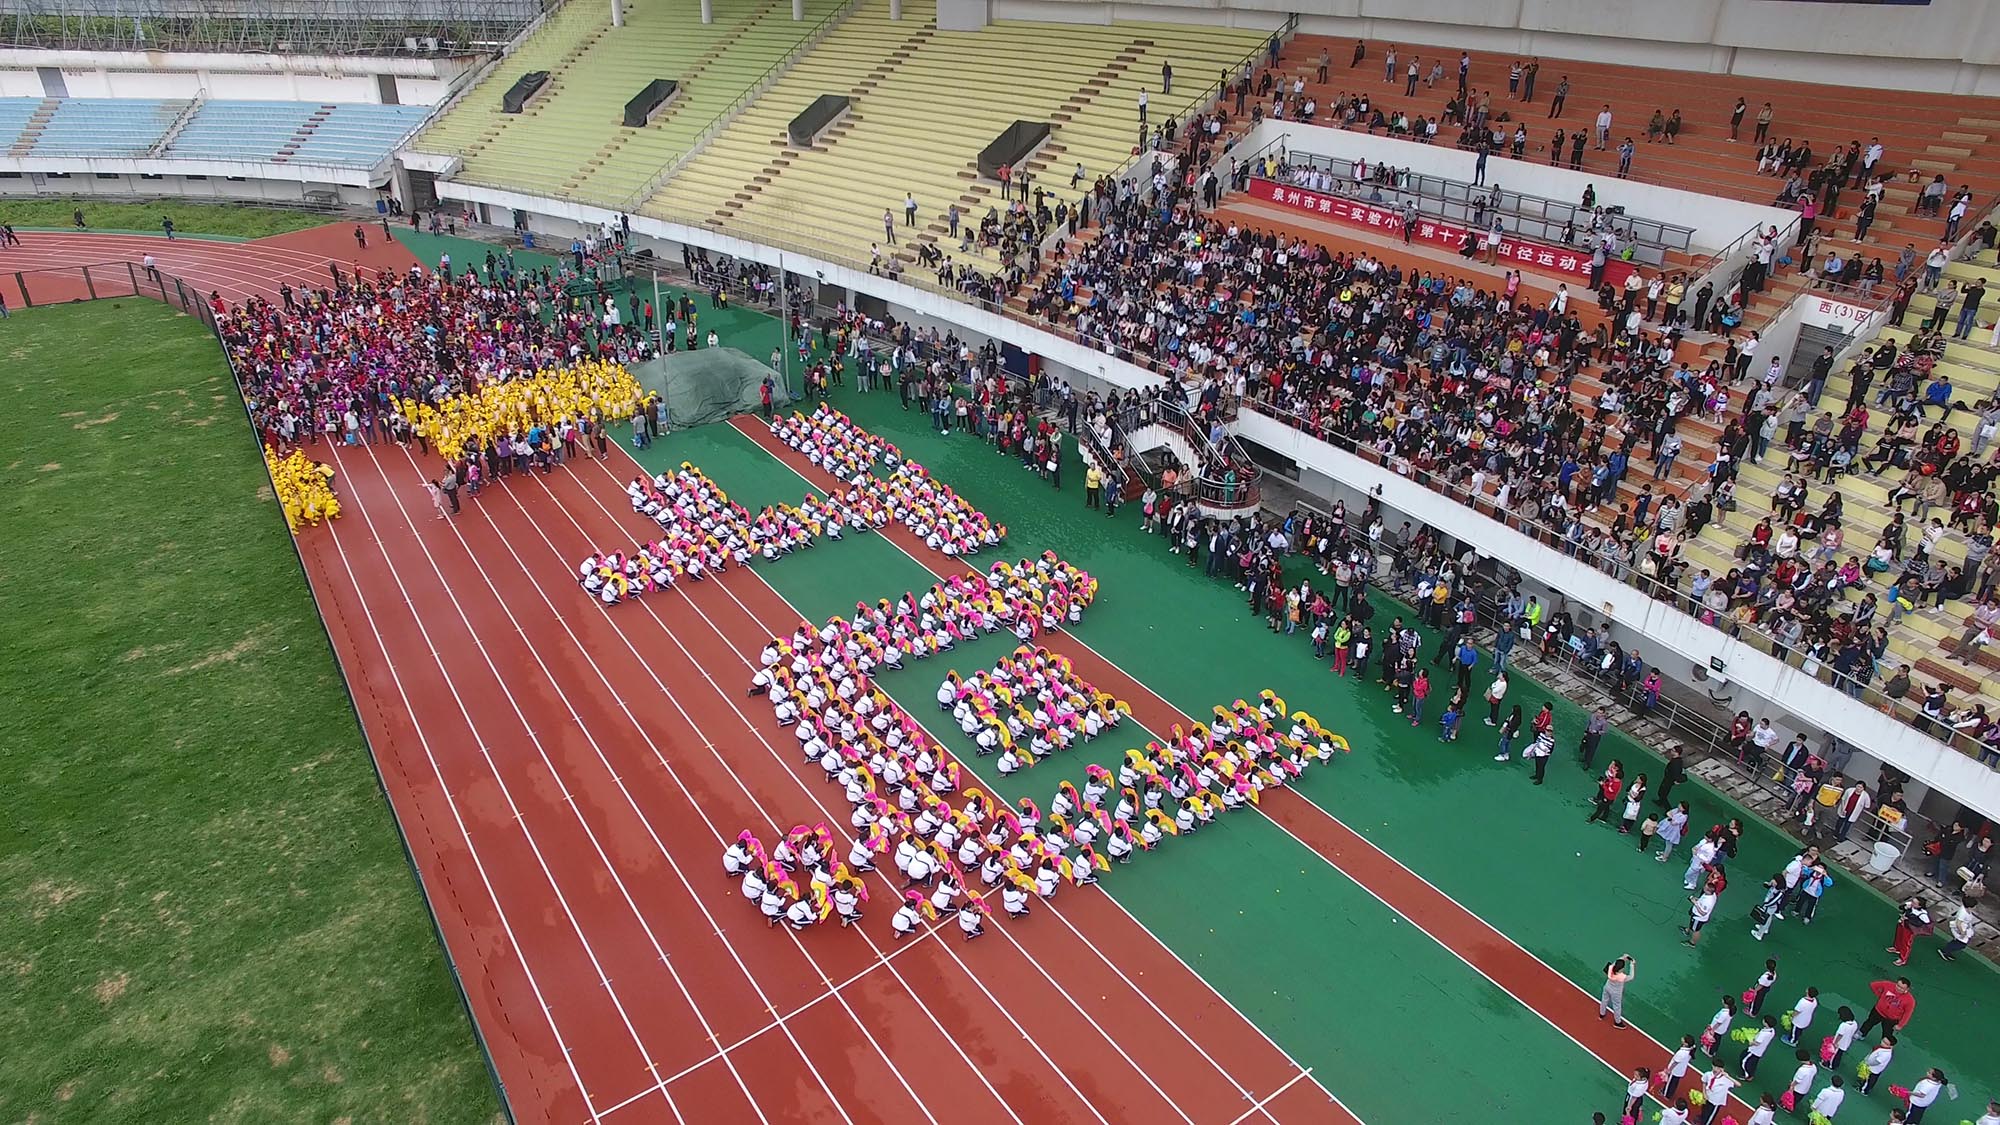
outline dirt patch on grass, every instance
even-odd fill
[[[73,1080],[61,1084],[55,1091],[56,1100],[67,1103],[73,1099],[77,1091],[78,1083]]]
[[[121,972],[113,976],[105,978],[92,987],[93,996],[102,1004],[108,1006],[124,995],[130,984],[129,973]]]
[[[257,486],[255,495],[259,501],[268,502],[275,502],[276,498],[274,490],[270,484],[266,483]]]
[[[44,472],[59,471],[62,467],[61,463],[57,462],[51,462],[43,464],[39,467],[39,471]]]
[[[179,646],[175,644],[158,644],[132,648],[121,654],[119,658],[120,662],[127,663],[138,661],[169,651]]]
[[[121,415],[121,411],[113,411],[97,418],[88,418],[73,424],[73,429],[82,430],[115,422]]]
[[[40,880],[27,887],[29,899],[31,903],[31,915],[38,920],[45,918],[52,912],[81,897],[86,893],[84,888],[75,884],[58,882],[51,880]]]
[[[270,1065],[275,1068],[280,1068],[288,1064],[291,1059],[291,1052],[286,1048],[277,1044],[271,1044],[268,1050]]]
[[[248,635],[225,649],[210,653],[188,664],[167,668],[165,675],[179,675],[204,670],[219,664],[234,663],[256,648],[261,641],[256,635]]]

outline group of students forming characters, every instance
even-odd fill
[[[836,616],[816,631],[804,622],[791,637],[774,639],[763,651],[749,691],[769,695],[780,725],[797,726],[802,744],[811,737],[844,736],[836,715],[841,706],[869,703],[861,689],[875,670],[900,668],[905,657],[922,658],[954,648],[959,641],[1008,630],[1023,644],[1077,622],[1096,594],[1096,580],[1047,551],[1039,558],[1012,564],[997,560],[985,574],[975,571],[934,584],[920,596],[908,591],[897,600],[881,599],[872,607],[858,602],[853,621]]]
[[[802,751],[840,786],[852,806],[853,843],[841,864],[829,860],[835,850],[825,829],[794,829],[780,853],[767,858],[749,832],[724,853],[724,869],[773,926],[783,921],[799,931],[835,915],[844,927],[860,920],[868,896],[862,877],[888,855],[904,880],[891,925],[897,940],[910,936],[947,914],[953,914],[966,941],[984,934],[985,896],[997,892],[1008,917],[1027,917],[1034,899],[1052,899],[1063,884],[1090,886],[1113,862],[1127,863],[1136,851],[1153,851],[1165,837],[1195,833],[1222,812],[1250,806],[1266,788],[1285,785],[1311,765],[1349,748],[1302,710],[1286,721],[1284,701],[1266,690],[1256,703],[1216,708],[1216,721],[1127,752],[1116,773],[1092,763],[1082,787],[1062,781],[1045,814],[1030,797],[1006,807],[978,788],[966,788],[956,809],[948,799],[960,787],[961,771],[912,718],[853,667],[838,636],[825,642],[805,628],[791,638],[775,640],[769,669],[784,669],[785,656],[842,673],[826,704],[835,740],[800,723]],[[1049,665],[1059,658],[1025,647],[986,675],[1002,686],[1014,682],[1020,662]],[[803,866],[808,871],[803,893],[791,874]],[[1115,785],[1119,796],[1109,811],[1104,806]]]
[[[984,895],[997,892],[1006,915],[1026,916],[1034,898],[1052,898],[1064,882],[1088,886],[1097,874],[1170,836],[1197,831],[1219,812],[1256,803],[1262,790],[1283,784],[1348,746],[1302,711],[1286,722],[1285,703],[1271,692],[1216,710],[1216,721],[1127,752],[1116,772],[1092,763],[1082,789],[1065,780],[1044,812],[1028,797],[1009,808],[977,788],[966,788],[957,808],[947,799],[961,790],[961,768],[871,678],[876,671],[949,649],[956,640],[1014,625],[1024,645],[939,703],[944,711],[992,709],[994,737],[1011,743],[1017,736],[992,703],[1010,701],[1030,745],[1061,730],[1074,741],[1118,724],[1125,708],[1077,679],[1064,658],[1026,644],[1043,630],[1075,622],[1096,591],[1093,579],[1051,553],[937,585],[923,595],[858,607],[854,622],[835,618],[816,631],[806,624],[766,645],[749,691],[770,698],[778,723],[794,728],[802,755],[841,787],[852,808],[853,841],[843,864],[830,862],[830,839],[800,828],[785,855],[762,856],[752,837],[727,851],[723,866],[774,926],[781,920],[801,930],[834,915],[846,926],[860,919],[867,896],[863,878],[886,854],[905,881],[891,926],[899,939],[952,912],[967,941],[983,934]],[[791,872],[807,867],[803,889]]]
[[[995,523],[917,463],[905,459],[895,445],[877,437],[822,401],[809,416],[797,412],[772,420],[772,432],[783,443],[841,482],[844,488],[835,494],[846,506],[875,515],[875,526],[882,526],[881,512],[910,529],[928,548],[952,557],[964,557],[1004,543],[1008,529]],[[877,464],[888,470],[886,477],[875,474]]]
[[[809,492],[798,507],[785,504],[765,507],[754,515],[728,499],[727,494],[699,469],[685,460],[673,474],[662,473],[649,480],[636,476],[625,488],[633,509],[656,522],[664,534],[660,540],[641,543],[632,551],[592,552],[578,565],[578,579],[586,593],[608,606],[654,590],[670,589],[683,577],[697,582],[732,565],[747,565],[754,557],[770,562],[815,545],[818,537],[841,540],[844,526],[864,530],[871,526],[859,512]]]
[[[1004,776],[1116,727],[1130,712],[1129,706],[1076,675],[1067,657],[1024,645],[994,667],[962,680],[956,670],[948,672],[935,695],[940,708],[951,712],[961,731],[974,742],[981,757],[999,754],[995,768]]]

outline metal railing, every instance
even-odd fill
[[[1373,186],[1386,187],[1397,195],[1396,205],[1406,197],[1414,200],[1422,213],[1462,225],[1482,227],[1495,216],[1505,219],[1512,234],[1558,245],[1570,245],[1563,237],[1567,229],[1579,237],[1588,235],[1594,213],[1574,203],[1443,177],[1397,168],[1394,184],[1381,184],[1371,177],[1357,182],[1350,172],[1357,161],[1335,154],[1290,150],[1280,158],[1282,165],[1326,170],[1332,174],[1335,193],[1354,195]],[[1666,252],[1689,252],[1694,229],[1625,213],[1606,213],[1605,220],[1634,246],[1637,259],[1655,267],[1664,263]]]
[[[1222,439],[1215,441],[1197,418],[1182,405],[1169,399],[1158,403],[1156,422],[1177,431],[1190,443],[1199,463],[1189,467],[1193,472],[1191,483],[1200,499],[1209,506],[1225,508],[1254,508],[1261,503],[1261,469],[1233,433],[1224,428]]]
[[[1496,506],[1490,493],[1475,494],[1439,474],[1417,468],[1405,459],[1384,453],[1372,446],[1259,400],[1245,400],[1243,406],[1382,467],[1580,561],[1644,593],[1671,610],[1691,616],[1797,669],[1817,662],[1814,678],[1913,726],[1923,718],[1920,707],[1906,699],[1892,699],[1873,686],[1880,664],[1895,662],[1885,654],[1867,669],[1867,678],[1838,676],[1832,672],[1832,653],[1817,657],[1799,649],[1803,642],[1785,643],[1757,623],[1735,617],[1736,601],[1720,615],[1691,609],[1691,596],[1644,573],[1645,560],[1622,555],[1588,555],[1560,528]],[[1955,750],[1976,757],[1987,749],[1982,744],[1960,733],[1949,732],[1943,737],[1919,730]],[[1893,613],[1892,607],[1883,606],[1882,614]],[[1768,701],[1783,708],[1782,700]]]
[[[845,0],[814,25],[801,40],[757,76],[730,104],[719,111],[697,133],[684,150],[673,158],[618,208],[627,214],[636,213],[663,185],[737,117],[804,53],[822,41],[856,6],[856,0]]]

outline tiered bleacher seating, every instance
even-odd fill
[[[716,223],[827,249],[850,261],[867,261],[871,244],[883,242],[882,211],[893,211],[906,255],[911,238],[944,238],[946,207],[955,202],[973,225],[996,200],[997,183],[976,180],[975,159],[982,148],[1016,118],[1052,124],[1051,139],[1027,169],[1038,184],[1062,199],[1079,160],[1092,178],[1124,164],[1138,139],[1138,91],[1149,90],[1149,119],[1156,125],[1170,115],[1185,116],[1193,94],[1259,47],[1263,33],[1223,28],[1150,24],[1045,24],[999,21],[978,32],[939,32],[932,3],[905,3],[901,22],[889,19],[887,0],[866,0],[842,26],[808,53],[641,208],[642,213],[694,223]],[[824,92],[853,96],[850,113],[808,152],[787,145],[784,124]],[[914,194],[920,206],[919,228],[902,229],[904,193]],[[1161,91],[1161,63],[1170,61],[1176,74],[1174,94]]]
[[[1886,148],[1882,170],[1896,172],[1870,234],[1871,245],[1935,241],[1943,223],[1912,215],[1917,187],[1907,177],[1913,168],[1926,180],[1942,172],[1951,185],[1970,184],[1983,200],[2000,190],[2000,158],[1988,143],[2000,134],[2000,99],[1878,90],[1542,58],[1532,105],[1507,99],[1507,79],[1514,55],[1472,51],[1469,85],[1474,95],[1490,92],[1493,115],[1508,113],[1528,127],[1530,160],[1544,162],[1554,128],[1589,130],[1601,106],[1613,109],[1613,144],[1630,135],[1638,145],[1632,179],[1758,202],[1771,202],[1783,181],[1756,175],[1754,124],[1759,107],[1768,100],[1773,106],[1772,138],[1811,143],[1817,164],[1850,142],[1879,138]],[[1352,39],[1297,35],[1283,49],[1277,69],[1289,76],[1302,76],[1321,107],[1331,107],[1342,93],[1366,92],[1376,105],[1437,117],[1455,91],[1459,47],[1398,43],[1398,75],[1393,84],[1382,79],[1386,43],[1370,40],[1368,58],[1351,69]],[[1646,143],[1646,128],[1654,110],[1681,113],[1684,125],[1675,145]],[[1426,77],[1432,61],[1443,59],[1446,77],[1433,89],[1420,82],[1414,99],[1405,97],[1403,71],[1414,52]],[[1838,218],[1821,223],[1851,236],[1859,192],[1846,192]],[[1584,170],[1609,174],[1616,169],[1616,153],[1585,148]],[[1749,104],[1738,141],[1729,141],[1729,116],[1738,96]],[[1547,118],[1554,92],[1566,74],[1571,86],[1562,118]],[[1316,64],[1323,49],[1332,57],[1328,83],[1317,83]],[[1440,143],[1457,139],[1456,128],[1440,127]]]
[[[27,102],[30,108],[9,150],[10,155],[136,157],[145,155],[163,136],[189,104],[186,100],[68,98],[64,99],[0,99],[15,106],[12,113],[19,114],[18,103]]]
[[[1948,601],[1944,608],[1904,616],[1891,630],[1889,665],[1911,664],[1919,684],[1936,681],[1950,683],[1963,703],[1970,695],[2000,714],[2000,657],[1987,652],[1971,668],[1950,659],[1972,605],[1968,600]],[[1712,525],[1682,550],[1692,566],[1720,575],[1736,564],[1734,556],[1759,519],[1771,513],[1770,495],[1787,469],[1783,448],[1774,447],[1761,466],[1744,465],[1738,492],[1740,508],[1724,529]],[[1836,486],[1813,484],[1807,506],[1816,510],[1836,488],[1843,498],[1844,553],[1864,557],[1874,547],[1890,517],[1889,492],[1905,476],[1901,469],[1875,476],[1857,464],[1857,471],[1840,478]],[[1953,401],[1969,407],[2000,392],[2000,352],[1986,345],[1996,310],[1982,309],[1980,326],[1968,341],[1951,341],[1938,368],[1948,373],[1955,389]],[[2000,266],[1991,252],[1982,252],[1975,261],[1954,263],[1945,273],[1963,284],[1983,275],[1990,287],[2000,287]],[[1935,302],[1924,295],[1913,302],[1904,328],[1886,328],[1880,336],[1905,349]],[[1861,447],[1864,454],[1872,452],[1888,418],[1889,410],[1873,402],[1884,381],[1878,379],[1869,391],[1870,427]],[[1840,416],[1852,384],[1840,369],[1828,383],[1820,407]],[[1937,548],[1936,556],[1945,563],[1965,564],[1966,535],[1952,529]],[[1948,416],[1969,456],[1978,414],[1956,409]],[[1870,587],[1886,605],[1886,590],[1897,571],[1872,576]],[[1930,516],[1949,519],[1949,510],[1932,509]],[[1940,417],[1934,409],[1925,424]],[[1910,541],[1919,533],[1913,522]]]
[[[363,167],[378,166],[431,110],[424,106],[345,104],[247,100],[211,100],[200,103],[176,133],[172,128],[191,103],[159,100],[0,98],[0,147],[13,156],[92,156],[261,162],[291,162]]]
[[[268,101],[206,101],[175,136],[163,154],[170,158],[202,158],[264,162],[274,159],[318,107],[307,103]]]
[[[805,20],[794,21],[784,0],[715,0],[713,24],[702,24],[697,5],[627,5],[624,27],[612,28],[604,5],[569,5],[560,9],[512,55],[417,140],[417,149],[462,155],[465,179],[621,208],[691,147],[698,135],[840,7],[842,0],[807,0]],[[656,78],[676,78],[683,86],[672,103],[641,128],[622,126],[622,106],[648,82]],[[549,70],[553,83],[520,114],[499,113],[499,98],[516,79],[531,70]]]
[[[41,107],[43,99],[27,98],[0,98],[0,151],[11,151],[20,140],[23,131]]]
[[[318,106],[295,139],[293,147],[281,154],[281,159],[294,163],[373,166],[392,153],[399,141],[424,120],[431,107],[400,105],[345,104]]]

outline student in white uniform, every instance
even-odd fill
[[[809,928],[818,922],[819,918],[811,903],[805,900],[794,900],[785,911],[785,920],[794,931],[801,931]]]
[[[1651,1068],[1639,1067],[1633,1071],[1627,1087],[1627,1096],[1623,1112],[1625,1116],[1636,1118],[1644,1107],[1652,1076]]]
[[[1730,1093],[1738,1083],[1724,1069],[1720,1062],[1715,1062],[1708,1073],[1702,1077],[1701,1087],[1706,1099],[1699,1125],[1714,1125],[1722,1109],[1727,1105]]]
[[[744,839],[740,838],[725,850],[723,862],[726,877],[734,879],[742,876],[745,871],[753,867],[755,862],[754,853]]]
[[[1787,1088],[1797,1104],[1803,1105],[1807,1102],[1811,1087],[1818,1074],[1818,1067],[1809,1050],[1801,1049],[1795,1053],[1798,1064]]]
[[[1746,1082],[1752,1079],[1767,1050],[1777,1037],[1778,1021],[1776,1017],[1767,1015],[1762,1018],[1761,1024],[1748,1045],[1740,1067],[1741,1075]]]
[[[1909,1109],[1906,1119],[1909,1125],[1919,1125],[1924,1119],[1927,1111],[1938,1099],[1946,1083],[1946,1078],[1941,1069],[1931,1068],[1910,1088]]]
[[[1831,1077],[1829,1085],[1818,1092],[1811,1101],[1809,1111],[1821,1114],[1830,1119],[1834,1118],[1846,1097],[1843,1077],[1837,1074]],[[1917,1115],[1905,1119],[1913,1122],[1921,1120],[1921,1116],[1913,1109],[1911,1113]],[[1913,1099],[1916,1091],[1914,1087],[1912,1093]]]
[[[862,912],[859,907],[859,896],[850,885],[844,883],[838,886],[830,893],[835,912],[840,917],[840,924],[844,929],[862,918]]]
[[[1030,913],[1029,898],[1027,891],[1015,884],[1009,883],[1002,891],[1002,906],[1008,915],[1015,918],[1024,917]]]
[[[1696,1044],[1694,1036],[1684,1035],[1665,1068],[1666,1083],[1662,1093],[1663,1100],[1674,1098],[1689,1071]]]
[[[1858,1079],[1857,1090],[1863,1097],[1871,1094],[1875,1086],[1892,1060],[1897,1041],[1894,1035],[1885,1035],[1877,1046],[1864,1057],[1860,1065],[1867,1068],[1868,1073],[1866,1077]]]
[[[1988,1102],[1985,1113],[1975,1120],[1974,1125],[2000,1125],[2000,1099],[1993,1099]]]
[[[919,931],[922,927],[922,915],[916,905],[909,901],[905,901],[892,916],[891,922],[894,937],[899,941]]]
[[[1836,1070],[1840,1068],[1846,1052],[1853,1045],[1858,1033],[1859,1023],[1850,1008],[1841,1005],[1837,1013],[1838,1022],[1833,1034],[1835,1052],[1830,1065]]]
[[[1720,1006],[1705,1028],[1702,1038],[1703,1048],[1712,1059],[1718,1058],[1720,1047],[1727,1039],[1730,1028],[1737,1011],[1736,997],[1724,995]]]
[[[1789,1045],[1797,1045],[1803,1032],[1810,1026],[1819,1004],[1818,993],[1816,987],[1808,987],[1791,1009],[1792,1021],[1791,1029],[1784,1035],[1784,1041]]]
[[[1683,944],[1692,947],[1697,945],[1700,933],[1713,916],[1718,897],[1712,886],[1705,886],[1700,893],[1690,898],[1690,922],[1681,929],[1686,936]]]
[[[958,923],[966,942],[984,935],[982,912],[976,900],[968,902],[958,910]]]
[[[1776,1125],[1778,1108],[1777,1102],[1770,1093],[1766,1092],[1761,1095],[1746,1125]]]

